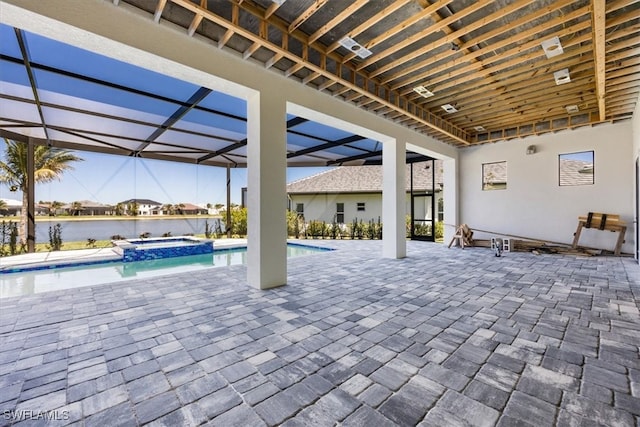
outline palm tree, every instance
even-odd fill
[[[27,144],[4,138],[6,144],[4,161],[0,161],[0,181],[21,190],[23,195],[19,235],[21,244],[26,246],[26,237],[28,202],[27,149]],[[61,178],[62,173],[73,168],[69,163],[84,160],[68,151],[38,144],[34,149],[34,171],[35,183],[46,183]]]
[[[72,216],[78,216],[82,210],[83,209],[82,204],[80,201],[74,201],[73,203],[72,201],[71,208]]]

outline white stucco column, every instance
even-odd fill
[[[248,230],[247,279],[250,285],[259,289],[268,289],[286,284],[287,269],[286,246],[286,101],[275,87],[249,97],[247,101],[248,114],[247,127],[248,142],[247,195]]]
[[[456,227],[459,223],[459,216],[458,199],[459,195],[458,188],[458,171],[457,160],[453,159],[443,160],[443,189],[444,211],[444,243],[448,245],[455,233]]]
[[[383,234],[383,258],[404,258],[406,254],[406,228],[405,224],[406,172],[406,144],[399,140],[383,142],[383,203],[382,212]]]

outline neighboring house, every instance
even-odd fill
[[[307,221],[318,220],[330,223],[335,219],[339,223],[349,223],[356,219],[366,221],[375,220],[382,216],[382,166],[349,166],[340,167],[289,183],[287,189],[289,200],[289,209],[295,211]],[[434,192],[432,184],[432,174],[435,167],[435,174],[436,221],[442,221],[441,205],[442,193],[442,161],[435,161],[433,168],[430,161],[413,164],[414,219],[432,219],[431,196]],[[411,215],[411,165],[406,165],[406,214]]]
[[[158,202],[148,199],[129,199],[118,203],[124,207],[124,213],[129,215],[133,214],[129,210],[133,204],[137,204],[137,216],[149,216],[162,215],[162,204]]]
[[[0,214],[3,216],[16,216],[20,214],[22,207],[22,202],[18,200],[11,199],[5,198],[0,199],[5,203],[5,207],[0,210]]]
[[[82,200],[63,205],[62,208],[64,211],[70,215],[83,216],[109,215],[113,214],[113,206],[104,204],[88,200]]]
[[[209,212],[207,208],[203,208],[194,204],[188,203],[183,203],[179,205],[180,207],[178,211],[180,214],[187,215],[205,215]]]

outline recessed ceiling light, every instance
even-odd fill
[[[557,85],[565,84],[570,82],[571,81],[568,68],[567,68],[554,72],[554,78]]]
[[[542,42],[541,45],[544,51],[547,58],[551,58],[560,55],[564,52],[559,38],[556,36]]]
[[[564,108],[566,108],[567,113],[575,113],[579,112],[579,107],[576,105],[568,105]]]
[[[339,39],[339,44],[358,56],[359,57],[364,59],[372,54],[372,52],[362,46],[350,37],[346,36],[340,40]]]
[[[420,85],[413,88],[414,91],[425,98],[428,98],[434,96],[434,94],[426,88],[424,86]]]
[[[452,105],[450,104],[446,104],[441,106],[447,113],[454,113],[459,111]]]
[[[482,126],[474,126],[474,130],[478,131],[479,132],[485,131],[486,129]]]

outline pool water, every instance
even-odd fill
[[[160,259],[130,262],[123,262],[117,261],[48,269],[28,270],[5,274],[0,274],[0,298],[20,296],[57,290],[74,288],[115,282],[137,278],[147,278],[170,274],[181,273],[217,267],[246,264],[247,248],[245,247],[226,249],[216,249],[213,254],[194,255]],[[330,249],[294,244],[287,244],[287,256],[290,257],[313,254],[326,251]]]

